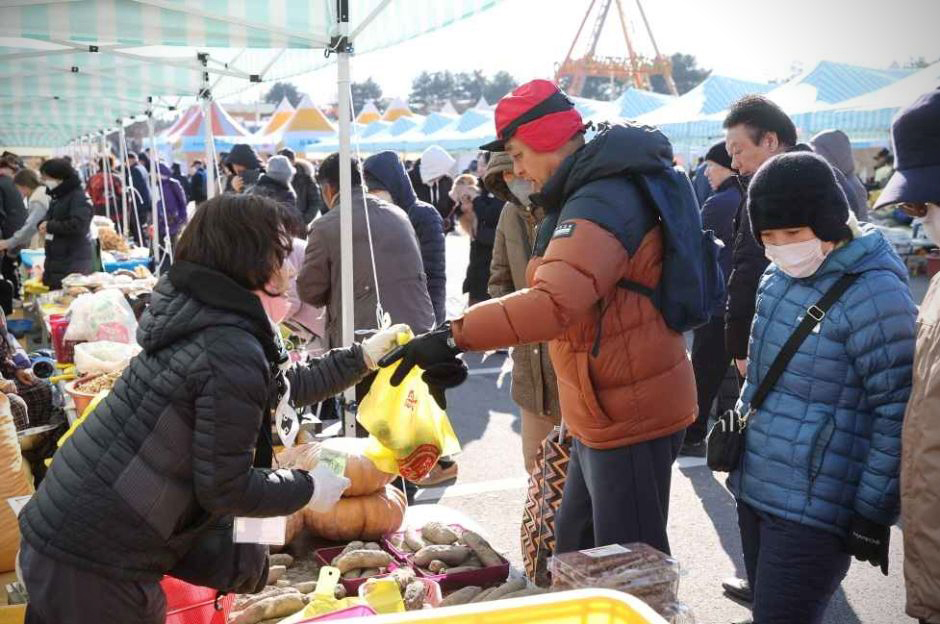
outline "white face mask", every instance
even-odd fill
[[[534,187],[531,181],[518,177],[514,177],[507,185],[511,193],[521,202],[523,206],[528,206],[532,204],[530,197],[534,192]]]
[[[815,237],[807,241],[782,245],[765,245],[765,256],[785,273],[794,278],[803,278],[811,276],[818,270],[825,260],[826,256],[822,248],[822,241]]]
[[[57,180],[50,178],[43,178],[43,184],[50,190],[55,189],[61,182]]]
[[[940,205],[933,204],[929,204],[927,210],[927,214],[923,217],[922,221],[925,233],[934,243],[940,245]]]

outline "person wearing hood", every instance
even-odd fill
[[[483,180],[484,185],[491,193],[505,202],[496,228],[488,288],[491,297],[500,297],[526,289],[526,268],[529,262],[537,225],[544,216],[544,209],[532,203],[533,186],[530,181],[514,176],[512,158],[506,152],[495,152],[490,159]],[[521,430],[523,459],[526,472],[530,474],[535,465],[536,453],[542,442],[561,421],[561,411],[558,396],[558,384],[546,342],[517,346],[512,349],[512,399],[521,409]]]
[[[855,164],[850,140],[846,134],[840,130],[826,130],[818,133],[810,139],[810,145],[814,151],[825,159],[829,164],[843,175],[848,185],[842,189],[846,191],[851,209],[859,221],[868,221],[868,192],[861,180],[855,172]]]
[[[828,602],[847,573],[852,558],[871,563],[887,575],[890,528],[898,520],[902,420],[911,391],[916,309],[908,286],[906,266],[880,231],[870,224],[859,225],[836,178],[835,171],[822,157],[809,152],[795,152],[772,157],[758,169],[748,188],[747,208],[753,233],[772,263],[760,283],[740,410],[749,414],[741,457],[727,484],[736,499],[747,575],[753,594],[753,621],[821,623]],[[800,341],[782,373],[755,409],[750,408],[760,384],[806,314],[820,322]],[[818,312],[829,295],[835,299],[828,311]]]
[[[93,270],[93,244],[90,229],[93,213],[91,205],[76,171],[63,158],[53,158],[43,163],[40,172],[51,200],[45,219],[39,226],[38,233],[45,241],[45,262],[42,282],[52,290],[61,288],[62,279],[72,273],[90,274]]]
[[[725,345],[725,299],[713,310],[711,319],[704,325],[694,330],[692,350],[692,363],[695,374],[698,402],[698,415],[695,422],[688,428],[680,455],[706,457],[705,439],[707,434],[707,426],[713,405],[731,364],[731,357]],[[742,200],[740,186],[735,178],[731,159],[722,140],[710,147],[705,157],[705,169],[697,175],[707,180],[711,190],[702,207],[703,230],[712,230],[723,245],[719,254],[719,261],[725,280],[730,276],[732,267],[733,222]]]
[[[230,169],[233,174],[229,181],[232,191],[236,193],[246,192],[252,186],[256,184],[264,171],[261,159],[252,147],[247,144],[235,144],[226,158],[225,163]]]
[[[427,282],[427,288],[434,310],[435,322],[438,326],[446,320],[446,258],[445,239],[441,216],[433,206],[417,198],[410,179],[396,153],[385,150],[366,159],[363,164],[364,179],[370,194],[397,206],[404,211],[412,225],[418,241]]]
[[[133,359],[109,394],[58,451],[44,480],[18,518],[23,540],[19,559],[30,598],[26,621],[40,623],[111,624],[126,623],[163,624],[167,606],[159,580],[170,573],[218,527],[231,526],[233,516],[260,518],[285,516],[305,508],[326,512],[333,508],[350,482],[322,464],[310,472],[298,469],[272,469],[271,422],[291,405],[305,406],[338,393],[362,379],[395,344],[403,325],[392,326],[360,344],[335,350],[302,365],[291,365],[276,328],[291,307],[287,294],[291,271],[287,258],[292,248],[279,205],[263,197],[222,195],[203,204],[181,237],[174,264],[156,285],[151,304],[141,319],[137,338],[144,351]],[[242,593],[255,593],[265,585],[267,561],[238,561]],[[195,562],[189,557],[187,567],[226,565],[211,558]]]
[[[507,152],[514,162],[514,174],[533,183],[536,201],[545,211],[527,271],[528,288],[470,307],[462,317],[428,334],[418,336],[394,353],[402,362],[391,379],[395,385],[416,365],[422,368],[452,359],[462,351],[484,351],[547,341],[558,381],[561,412],[573,438],[563,499],[556,517],[556,552],[561,553],[614,544],[645,542],[668,554],[667,524],[672,470],[686,428],[697,414],[694,377],[682,334],[671,330],[650,297],[619,285],[624,279],[653,289],[660,281],[663,265],[663,236],[656,207],[646,200],[634,176],[643,175],[645,183],[664,193],[684,193],[683,202],[695,206],[693,191],[685,174],[673,169],[670,141],[656,129],[630,125],[610,125],[585,144],[585,124],[569,98],[548,80],[535,80],[519,87],[499,101],[495,113],[497,140],[480,149]]]
[[[904,545],[904,572],[907,596],[906,613],[923,624],[940,624],[940,481],[940,275],[935,275],[921,304],[917,324],[916,349],[913,368],[913,385],[903,424],[901,466],[901,509]],[[922,96],[896,116],[892,125],[892,143],[896,151],[896,168],[877,201],[875,207],[894,205],[922,221],[926,234],[936,245],[940,245],[940,90],[935,90]]]
[[[434,206],[438,211],[444,221],[445,232],[453,230],[454,224],[451,218],[454,206],[450,197],[456,160],[445,150],[441,146],[433,145],[426,149],[415,163],[409,175],[414,189],[418,199]]]
[[[265,196],[281,204],[292,217],[291,221],[293,225],[291,235],[297,238],[303,238],[307,235],[302,216],[297,208],[297,196],[291,184],[296,171],[286,156],[278,155],[270,158],[267,163],[266,169],[255,184],[246,189],[247,193]]]
[[[461,192],[461,184],[455,183],[451,193],[451,198],[457,205],[455,212],[459,221],[470,224],[468,231],[471,239],[469,261],[463,286],[463,292],[468,294],[468,302],[470,306],[489,299],[487,288],[496,230],[502,209],[505,202],[489,191],[482,183],[482,179],[469,174],[463,174],[457,181],[470,178],[476,182],[471,192]],[[487,160],[487,152],[481,152],[476,163],[485,171]]]

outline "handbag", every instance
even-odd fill
[[[816,304],[808,308],[800,323],[783,346],[754,393],[747,410],[737,408],[724,412],[713,425],[707,436],[707,465],[711,470],[719,472],[730,472],[736,468],[744,448],[745,432],[749,421],[756,413],[796,352],[807,337],[824,318],[830,308],[858,278],[860,274],[843,274]]]
[[[539,587],[549,587],[550,581],[548,562],[555,549],[555,517],[561,504],[571,452],[571,441],[562,422],[542,443],[536,453],[535,464],[528,480],[528,487],[521,528],[521,539],[524,568],[527,576]]]

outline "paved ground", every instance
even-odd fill
[[[494,543],[516,566],[520,565],[519,528],[525,493],[525,475],[522,467],[519,414],[509,396],[509,378],[504,355],[492,355],[484,361],[478,354],[466,357],[473,371],[467,383],[449,394],[450,417],[465,449],[459,457],[460,477],[454,486],[419,492],[417,503],[441,503],[469,515],[485,528]],[[746,609],[721,596],[720,578],[743,572],[739,538],[733,502],[721,479],[713,475],[700,460],[682,460],[674,469],[669,531],[673,552],[684,568],[679,597],[694,609],[699,623],[724,623],[748,614]],[[887,578],[866,564],[854,563],[842,588],[832,600],[825,622],[829,624],[889,624],[913,622],[903,615],[904,596],[900,529],[892,531],[890,574]],[[448,237],[449,311],[453,316],[461,310],[460,290],[468,252],[467,239],[453,236]],[[921,298],[924,288],[918,283],[915,288]]]

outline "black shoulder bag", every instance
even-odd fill
[[[742,413],[737,409],[729,410],[720,416],[709,432],[707,439],[707,465],[711,470],[721,472],[730,472],[736,468],[744,448],[745,432],[749,419],[754,416],[802,343],[813,330],[823,319],[830,308],[858,278],[859,274],[844,274],[823,296],[816,304],[808,308],[801,322],[780,351],[756,390],[746,412]]]

